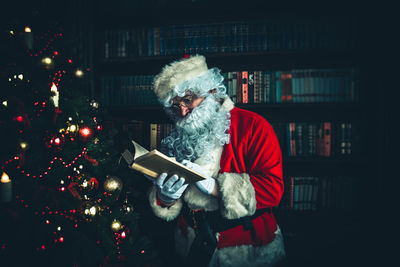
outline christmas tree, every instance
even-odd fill
[[[154,244],[151,232],[152,224],[146,223],[145,192],[149,182],[136,174],[121,162],[121,151],[128,139],[125,133],[103,124],[104,112],[100,103],[86,89],[85,75],[91,71],[89,67],[81,65],[70,57],[70,44],[62,26],[56,21],[47,21],[40,23],[7,25],[1,32],[1,77],[0,110],[1,152],[0,162],[1,172],[0,195],[1,199],[0,260],[17,266],[38,263],[51,266],[143,266],[160,265],[160,257]]]

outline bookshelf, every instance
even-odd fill
[[[252,16],[231,12],[222,17],[212,15],[207,18],[185,16],[168,20],[155,19],[158,9],[146,19],[141,16],[131,21],[126,17],[109,17],[105,20],[103,14],[95,18],[100,24],[96,31],[95,64],[95,81],[96,95],[105,101],[109,101],[102,91],[105,87],[104,79],[124,80],[142,76],[150,77],[158,73],[164,65],[187,54],[199,53],[206,56],[209,68],[218,66],[223,73],[247,71],[291,72],[295,70],[311,70],[353,69],[358,73],[351,78],[357,94],[356,98],[344,101],[308,101],[292,102],[236,103],[238,107],[253,111],[263,116],[274,125],[283,124],[282,134],[274,127],[282,141],[281,145],[284,158],[283,165],[286,184],[285,194],[290,194],[290,181],[294,182],[292,196],[285,195],[276,211],[278,222],[283,230],[287,245],[289,261],[310,261],[313,253],[324,250],[334,249],[358,226],[365,210],[360,203],[368,199],[368,193],[372,189],[369,183],[378,171],[373,165],[373,154],[379,149],[368,141],[380,137],[376,131],[368,131],[369,110],[371,106],[375,106],[373,87],[366,81],[372,71],[367,71],[364,59],[366,48],[360,49],[360,22],[350,14],[345,14],[343,21],[343,14],[330,14],[324,19],[323,15],[312,17],[306,12],[304,16],[288,14],[281,10],[283,18],[275,15],[263,20],[268,15],[257,12]],[[297,123],[320,124],[328,121],[334,126],[342,123],[351,124],[351,154],[342,154],[290,156],[287,149],[288,139],[287,125],[292,122]],[[252,49],[227,49],[228,41],[215,40],[206,33],[214,28],[230,29],[236,25],[248,25],[252,27],[258,23],[272,25],[270,29],[280,41],[272,48],[267,49],[253,40],[241,41],[244,47],[252,45]],[[151,124],[167,124],[171,123],[161,107],[151,99],[147,99],[150,104],[136,103],[106,103],[108,118],[122,124],[143,122],[142,127],[147,127]],[[146,47],[147,52],[130,53],[127,46],[121,55],[116,52],[121,45],[121,38],[128,38],[136,30],[144,33],[154,32],[155,28],[166,35],[171,43],[165,45],[164,49],[155,53],[148,50],[154,49],[154,36],[135,41]],[[187,40],[181,35],[192,31],[199,32],[204,31],[211,44],[216,41],[219,45],[211,51],[201,46],[207,46],[207,41],[200,38]],[[293,208],[294,202],[304,201],[314,208]],[[340,135],[338,130],[332,132],[332,145],[338,145],[335,138]],[[302,21],[308,26],[299,30],[293,25]],[[316,42],[325,31],[329,36],[321,43]],[[198,42],[193,49],[187,49],[186,42]],[[126,37],[118,37],[120,32],[125,32]],[[177,43],[178,49],[170,50],[173,45]],[[264,36],[250,36],[245,38],[260,38]],[[179,36],[174,44],[173,35]],[[150,140],[145,140],[144,144],[150,145]],[[151,131],[143,130],[144,136]],[[108,52],[104,52],[106,42]],[[305,194],[302,199],[298,194]],[[330,254],[324,251],[321,255]],[[345,245],[340,251],[347,249]],[[301,41],[307,42],[300,46]],[[263,33],[268,34],[268,28]],[[290,42],[290,37],[296,45]],[[346,230],[340,232],[340,227]],[[330,43],[333,39],[337,43]]]

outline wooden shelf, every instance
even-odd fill
[[[224,72],[242,70],[240,69],[255,70],[267,70],[272,69],[287,70],[295,68],[320,68],[349,67],[353,66],[358,55],[355,51],[349,50],[314,50],[266,51],[245,52],[210,54],[203,54],[206,55],[208,67],[218,67]],[[164,65],[183,57],[184,53],[179,55],[161,56],[147,56],[127,58],[99,59],[96,70],[101,76],[105,74],[110,75],[116,74],[121,75],[135,74],[148,75],[158,73]]]
[[[361,112],[362,108],[359,104],[351,103],[287,103],[277,104],[237,104],[237,107],[253,111],[267,118],[270,122],[281,121],[300,121],[304,122],[311,121],[345,121],[359,119],[364,114]],[[115,117],[124,118],[131,120],[135,120],[150,121],[155,123],[170,122],[162,107],[160,106],[128,106],[124,107],[107,107],[107,113],[111,118]]]

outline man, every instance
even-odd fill
[[[176,220],[175,244],[177,253],[186,260],[187,264],[208,266],[275,266],[285,255],[282,235],[270,208],[278,205],[283,192],[282,160],[280,147],[272,127],[264,118],[252,112],[237,108],[227,95],[219,68],[208,69],[204,56],[197,55],[173,62],[165,67],[154,79],[154,91],[168,114],[175,122],[175,128],[170,135],[162,141],[161,150],[166,154],[175,158],[187,166],[205,175],[207,179],[188,185],[183,178],[171,173],[163,173],[157,178],[149,196],[150,203],[155,215],[168,221]]]

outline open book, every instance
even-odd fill
[[[132,145],[129,149],[125,149],[125,150],[122,154],[123,157],[128,164],[130,168],[140,172],[156,179],[160,174],[164,172],[170,175],[176,174],[180,177],[185,177],[185,183],[193,183],[206,178],[197,172],[192,170],[184,165],[178,162],[173,158],[167,156],[154,148],[151,152],[144,148],[134,141],[132,139]]]

